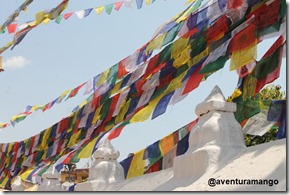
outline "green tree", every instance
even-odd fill
[[[261,101],[265,101],[270,100],[268,101],[275,100],[285,100],[286,98],[286,93],[285,91],[281,91],[281,86],[279,85],[269,84],[271,85],[268,85],[260,91],[260,95]],[[245,140],[246,146],[252,146],[260,144],[269,142],[277,139],[275,137],[278,131],[278,126],[274,125],[269,131],[262,136],[259,136],[245,135]]]

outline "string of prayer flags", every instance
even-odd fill
[[[195,125],[199,119],[195,119],[195,120],[183,127],[179,129],[159,140],[135,153],[133,153],[123,160],[120,163],[124,170],[126,180],[127,179],[143,175],[149,173],[169,168],[173,166],[173,158],[177,156],[185,153],[188,148],[188,141],[189,133]],[[168,163],[162,163],[164,158]],[[159,166],[155,166],[158,162]]]
[[[174,68],[173,63],[183,50],[172,52],[173,43],[168,45],[159,53],[150,59],[152,52],[146,53],[146,44],[129,57],[123,60],[93,79],[93,93],[90,98],[70,115],[38,134],[19,142],[0,144],[0,186],[11,184],[11,179],[22,173],[27,168],[53,162],[68,154],[62,163],[77,162],[83,148],[93,140],[99,140],[98,136],[115,132],[112,137],[117,136],[121,132],[120,128],[128,124],[148,119],[157,106],[156,116],[163,113],[176,91],[181,88],[183,93],[194,89],[200,82],[191,83],[194,79],[203,77],[204,75],[192,76],[198,72],[209,55],[213,51],[227,39],[220,38],[209,44],[207,43],[205,31],[210,27],[206,18],[207,9],[198,10],[193,14],[188,10],[193,10],[194,4],[191,8],[179,15],[187,26],[189,31],[196,27],[196,32],[191,36],[178,38],[189,39],[183,48],[191,48],[189,59],[184,60],[184,64],[178,64]],[[127,177],[133,177],[151,170],[156,170],[160,167],[161,163],[154,165],[150,170],[150,163],[156,163],[165,151],[172,151],[168,148],[164,149],[155,146],[164,143],[159,141],[147,150],[142,151],[138,154],[134,154],[131,159],[125,162],[130,162],[132,166],[126,166]],[[250,89],[247,91],[241,84],[243,94],[232,100],[238,105],[236,116],[240,122],[253,116],[263,110],[259,98],[259,94],[253,97],[254,90]],[[172,139],[175,145],[172,149],[176,155],[183,154],[188,146],[188,127],[173,135]],[[239,22],[231,25],[227,34],[231,33],[232,37],[246,29],[248,24],[244,25]],[[135,72],[142,63],[147,63],[140,76],[129,82]],[[249,86],[256,71],[253,70],[249,75],[244,76],[242,84]],[[175,23],[167,23],[166,27],[160,32],[166,33],[175,27]],[[47,105],[48,108],[60,99],[56,98]],[[140,111],[146,111],[145,118],[141,118]],[[26,111],[31,110],[35,106],[28,106]],[[169,159],[166,166],[171,166]],[[158,34],[152,40],[162,35]],[[226,57],[230,54],[227,50]],[[191,22],[192,26],[187,24]]]
[[[69,95],[68,95],[66,99],[73,97],[77,94],[78,90],[85,84],[82,84],[82,85],[78,87],[71,91],[65,91],[61,96],[54,100],[48,103],[43,106],[36,106],[33,108],[37,107],[39,109],[32,110],[34,111],[40,109],[41,109],[44,111],[45,111],[49,109],[56,103],[60,103],[69,92],[71,94]],[[109,71],[111,71],[111,69],[108,69],[107,72],[102,73],[100,77],[97,81],[97,85],[100,85],[100,83],[105,83],[103,82],[107,79]],[[31,27],[28,26],[29,29],[23,29],[24,34],[19,36],[19,39],[17,40],[21,41],[20,39],[25,36],[28,31]],[[95,85],[92,87],[92,83],[90,83],[89,80],[86,84],[86,86],[90,85],[88,90],[92,91],[92,89]],[[168,29],[170,33],[171,32],[173,31],[176,35],[177,33],[178,28],[171,27],[174,29],[172,31],[169,27]],[[158,38],[159,41],[155,41],[155,39],[153,39],[148,43],[154,43],[154,41],[158,43],[158,45],[160,45],[160,41]],[[128,66],[128,63],[131,61],[126,60],[126,62],[127,66],[123,68],[129,67]],[[159,37],[163,37],[164,38],[167,34],[166,33]],[[126,70],[123,74],[123,75],[127,75],[128,73]],[[120,68],[117,71],[119,75],[120,72]],[[134,60],[134,57],[133,58],[133,59],[129,58],[125,58],[127,59]],[[166,43],[166,44],[171,42],[167,40]],[[120,63],[118,67],[119,67],[123,67],[122,66]],[[136,56],[134,55],[138,53],[136,53],[131,56]],[[148,49],[148,46],[145,48]],[[161,45],[165,45],[164,43]],[[155,49],[157,48],[153,48],[153,50]],[[173,39],[170,40],[173,41]],[[119,77],[121,77],[120,74]]]
[[[37,26],[42,22],[43,22],[47,23],[49,19],[50,20],[56,19],[61,13],[67,7],[69,0],[63,0],[59,5],[52,9],[48,12],[38,12],[36,15],[35,21],[31,22],[23,29],[15,33],[13,41],[10,42],[0,49],[0,54],[2,53],[10,47],[11,47],[11,50],[23,40],[23,39],[30,30]]]
[[[27,7],[34,1],[32,0],[24,0],[26,1],[22,3],[8,18],[1,26],[0,24],[0,32],[2,31],[14,21],[15,21],[15,20],[19,15],[22,10],[26,12],[27,11]]]

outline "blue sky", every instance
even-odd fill
[[[1,93],[0,110],[0,122],[8,122],[12,116],[24,111],[27,105],[40,105],[48,103],[56,98],[67,89],[72,89],[112,66],[135,51],[152,38],[155,31],[159,26],[186,8],[185,4],[186,0],[156,0],[154,4],[148,6],[144,4],[142,9],[137,10],[135,1],[131,10],[123,6],[118,12],[113,10],[111,16],[104,13],[98,15],[93,11],[89,16],[83,19],[78,19],[76,15],[72,15],[68,20],[62,20],[59,25],[52,21],[46,25],[42,24],[30,32],[21,43],[12,50],[8,50],[2,54],[5,67],[5,72],[0,73],[0,89]],[[229,61],[225,67],[211,76],[196,89],[187,96],[184,100],[173,106],[169,106],[166,113],[153,120],[149,120],[145,122],[127,125],[119,137],[111,142],[122,153],[118,160],[124,159],[128,153],[138,151],[190,122],[196,118],[194,110],[196,105],[205,99],[215,85],[219,85],[225,96],[230,96],[237,84],[238,77],[235,71],[229,72]],[[0,131],[0,143],[22,140],[38,133],[71,113],[72,109],[86,98],[81,90],[77,96],[53,107],[45,112],[38,111],[29,116],[15,127],[9,127]],[[50,1],[35,1],[28,7],[28,13],[22,12],[19,17],[19,24],[35,19],[33,15],[39,11],[50,9],[57,5],[61,0],[52,0]],[[92,0],[71,0],[69,6],[63,13],[91,8],[117,1],[107,0],[96,1]],[[0,23],[2,24],[7,18],[23,1],[13,0],[0,0]],[[282,85],[282,90],[286,90],[286,60],[283,59],[280,78],[273,83]],[[274,40],[269,39],[258,46],[258,57],[264,54]],[[0,34],[0,48],[12,39],[12,35],[6,34]]]

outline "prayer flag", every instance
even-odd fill
[[[117,2],[114,4],[116,12],[117,10],[118,12],[121,7],[124,1],[119,1],[121,2]]]
[[[171,98],[174,93],[175,92],[172,92],[168,94],[161,98],[154,110],[152,116],[152,120],[160,115],[161,115],[166,112],[166,110]]]
[[[105,10],[108,15],[110,15],[114,6],[114,3],[109,4],[105,5]]]

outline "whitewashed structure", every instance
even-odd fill
[[[50,167],[42,176],[43,181],[39,186],[37,190],[38,191],[60,191],[62,190],[62,186],[60,182],[60,173],[56,170],[54,166],[50,166]]]
[[[197,123],[190,133],[189,140],[189,147],[187,152],[183,155],[176,157],[173,164],[174,177],[177,179],[183,179],[191,177],[197,179],[206,172],[210,171],[214,171],[219,167],[220,163],[231,158],[234,155],[246,148],[244,141],[244,138],[242,128],[235,118],[234,113],[236,110],[236,103],[227,102],[219,87],[216,85],[207,98],[201,103],[197,105],[195,111],[199,119]]]
[[[75,186],[75,191],[103,191],[109,185],[113,183],[119,183],[124,181],[124,172],[123,168],[119,163],[117,160],[120,154],[119,151],[114,148],[108,139],[103,139],[98,148],[93,155],[94,160],[89,170],[89,177],[87,182],[80,183]]]

